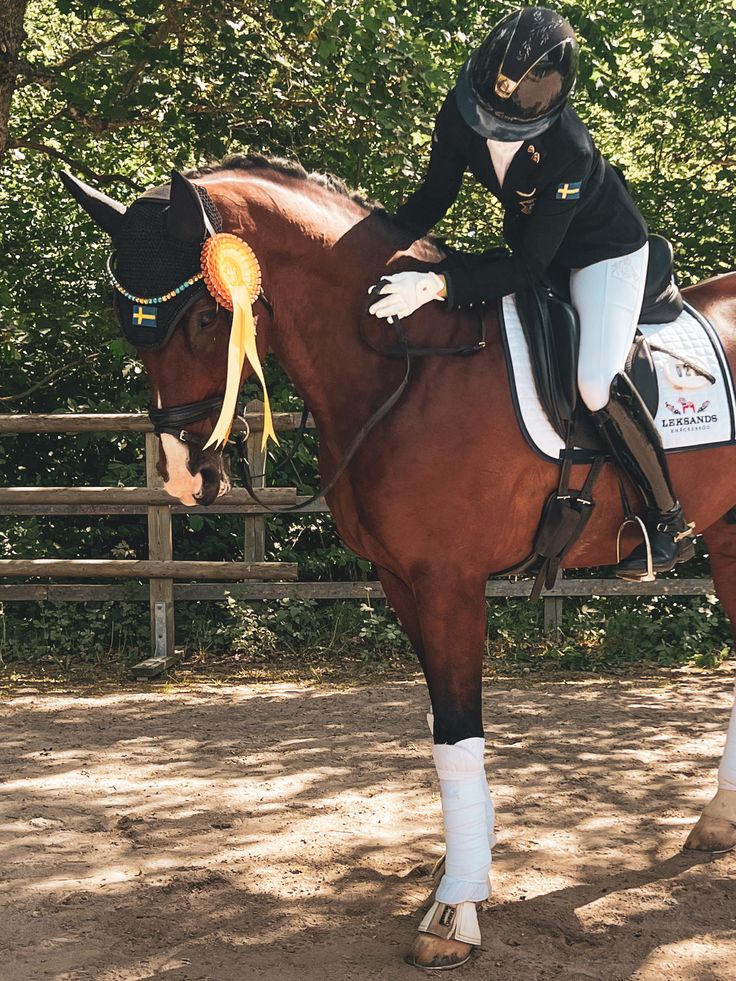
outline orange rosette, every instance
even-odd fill
[[[203,245],[201,256],[201,263],[204,281],[209,291],[219,304],[232,312],[233,306],[231,290],[233,286],[246,286],[252,303],[256,301],[261,289],[261,268],[256,256],[252,249],[245,241],[230,233],[219,233],[208,238]]]
[[[264,420],[262,448],[266,446],[269,437],[279,444],[274,429],[264,374],[257,350],[255,322],[251,306],[259,296],[261,288],[260,265],[251,247],[241,239],[229,233],[218,233],[206,240],[200,255],[204,281],[210,293],[219,304],[232,312],[233,316],[228,348],[227,378],[221,413],[204,448],[223,445],[229,437],[236,408],[243,367],[246,357],[261,383],[264,399]]]

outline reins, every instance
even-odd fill
[[[242,483],[251,498],[270,513],[289,513],[305,509],[332,490],[344,473],[368,435],[386,416],[401,398],[410,381],[414,358],[431,356],[470,355],[483,350],[486,345],[486,328],[483,316],[479,314],[480,336],[477,342],[452,348],[413,348],[409,346],[401,320],[397,317],[392,319],[397,345],[385,352],[388,356],[401,357],[405,364],[404,374],[398,386],[360,428],[351,441],[339,466],[329,481],[308,498],[295,505],[274,508],[261,499],[254,487],[247,451],[248,426],[245,432],[237,433],[230,442],[234,445]],[[188,431],[186,425],[202,420],[222,409],[223,396],[215,396],[197,402],[166,408],[149,407],[149,415],[156,435],[169,434],[186,444],[203,447],[207,438]],[[309,407],[305,404],[295,439],[287,456],[272,469],[272,473],[286,466],[293,460],[306,432],[309,414]],[[272,315],[273,308],[261,290],[258,299]],[[263,477],[266,473],[254,476]]]
[[[243,485],[253,499],[268,511],[274,513],[294,512],[307,508],[321,497],[326,496],[334,487],[342,476],[360,447],[369,434],[375,427],[391,410],[400,399],[410,380],[413,364],[412,355],[406,341],[403,327],[397,317],[394,324],[398,344],[404,349],[405,370],[403,378],[397,387],[356,433],[335,473],[326,485],[322,486],[306,500],[291,506],[274,508],[265,503],[258,495],[253,486],[247,454],[246,434],[238,433],[234,441]],[[308,409],[305,405],[296,444],[297,448],[303,437],[308,417]],[[289,458],[293,458],[296,449],[293,447]]]

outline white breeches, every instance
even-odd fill
[[[495,844],[494,823],[494,811],[484,767],[484,738],[472,737],[452,745],[439,743],[432,748],[440,783],[446,844],[446,869],[436,893],[436,900],[453,905],[464,902],[479,902],[489,897],[488,881],[491,863],[491,848]]]
[[[730,721],[724,752],[718,774],[718,780],[719,790],[736,791],[736,702],[735,702]]]
[[[649,248],[648,243],[634,253],[618,258],[604,260],[571,272],[570,283],[571,299],[580,319],[580,345],[578,369],[578,383],[581,398],[589,410],[596,411],[608,404],[611,383],[616,375],[623,370],[636,330],[645,287]]]

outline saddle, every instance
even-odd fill
[[[590,413],[578,397],[577,376],[580,327],[577,313],[570,302],[569,282],[556,285],[554,291],[533,284],[516,295],[517,307],[529,353],[535,385],[542,405],[553,427],[564,442],[557,489],[547,499],[535,538],[533,552],[522,564],[502,574],[509,575],[537,573],[530,600],[538,599],[543,589],[553,587],[563,558],[580,537],[591,516],[595,503],[591,492],[606,459],[606,451],[599,438]],[[677,320],[683,309],[683,299],[673,279],[673,249],[668,240],[653,234],[649,239],[649,264],[639,324],[664,324]],[[664,350],[651,344],[638,330],[624,368],[654,416],[659,400],[658,383],[652,350]],[[569,483],[573,462],[591,462],[588,475],[580,491],[570,490]],[[634,519],[622,485],[622,495],[627,521]]]
[[[551,290],[532,285],[517,294],[517,306],[531,361],[535,384],[542,405],[553,427],[563,440],[567,440],[571,424],[575,429],[575,445],[584,450],[604,452],[588,411],[578,397],[577,373],[580,332],[578,316],[570,301],[569,281],[555,281]],[[649,240],[649,261],[642,308],[639,318],[640,324],[669,323],[677,320],[683,309],[683,299],[673,279],[673,250],[669,241],[660,235],[650,235]],[[657,378],[650,345],[638,330],[624,368],[653,414],[658,404]]]

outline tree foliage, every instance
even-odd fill
[[[391,209],[415,186],[425,165],[434,114],[468,52],[514,3],[447,0],[280,0],[247,2],[37,0],[0,2],[0,222],[3,258],[0,279],[0,411],[124,411],[146,406],[146,386],[133,352],[118,335],[109,312],[110,294],[102,272],[107,244],[86,216],[62,192],[55,172],[63,165],[125,202],[145,187],[165,180],[172,169],[199,165],[229,152],[255,150],[297,158],[309,169],[332,171]],[[581,38],[583,69],[574,102],[606,156],[623,167],[650,226],[674,239],[680,278],[687,283],[734,267],[734,105],[736,90],[736,6],[733,1],[681,0],[551,2],[573,23]],[[7,438],[0,445],[0,459],[7,483],[128,483],[141,462],[139,440],[47,437]],[[99,554],[107,546],[137,553],[143,545],[142,525],[117,519],[102,526],[81,522],[8,522],[0,542],[4,554]],[[499,237],[499,209],[468,179],[459,201],[437,231],[463,247],[483,248]],[[319,574],[341,554],[345,571],[356,572],[355,561],[338,552],[327,522],[312,519],[274,533],[273,551],[283,557],[295,554]],[[178,554],[232,558],[241,534],[236,519],[198,519],[179,535]],[[287,383],[272,366],[271,377],[279,408],[294,405]],[[310,461],[303,454],[297,467],[300,480],[315,482]]]

